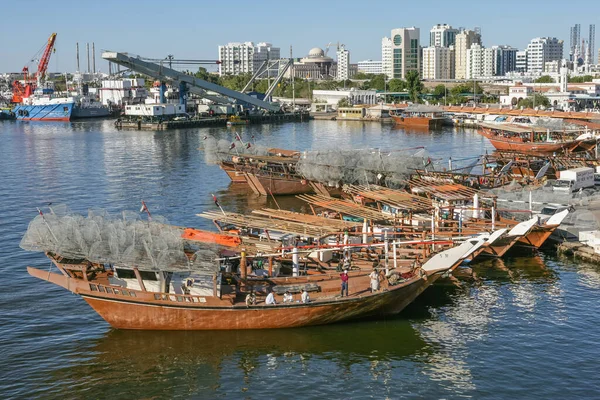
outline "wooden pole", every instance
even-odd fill
[[[240,254],[241,255],[240,264],[240,274],[243,281],[245,281],[247,277],[246,254],[246,250],[244,249],[243,248]]]
[[[144,283],[138,268],[136,267],[133,269],[137,280],[141,290],[145,292],[147,291]]]
[[[273,275],[273,259],[272,257],[268,257],[268,271],[269,277],[272,277]]]

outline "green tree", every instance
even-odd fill
[[[553,78],[552,77],[548,75],[545,75],[535,80],[535,83],[553,83],[555,82]]]
[[[573,76],[575,77],[568,76],[568,82],[573,83],[578,83],[593,82],[591,81],[595,78],[594,77],[590,75],[587,75],[583,76]]]
[[[438,97],[438,98],[443,97],[446,95],[446,86],[442,84],[440,84],[436,86],[435,87],[433,90],[433,94]]]
[[[550,106],[550,102],[547,97],[539,93],[535,93],[534,95],[521,100],[517,103],[517,107],[532,108],[542,106],[546,108]]]
[[[385,86],[386,86],[385,81],[385,75],[381,74],[377,74],[379,75],[374,75],[370,80],[368,85],[370,89],[380,90],[384,90]]]
[[[406,90],[407,88],[407,82],[403,80],[399,79],[393,79],[388,82],[387,88],[388,86],[388,91],[393,92],[401,92]]]
[[[339,106],[337,107],[350,107],[351,105],[348,99],[349,98],[343,98],[339,100],[337,105]]]
[[[419,73],[417,71],[411,70],[406,75],[407,88],[411,99],[414,103],[419,101],[419,96],[423,90],[423,84],[420,79]]]

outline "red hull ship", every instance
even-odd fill
[[[39,215],[31,224],[21,243],[21,247],[28,250],[44,251],[58,272],[46,271],[28,266],[29,275],[53,283],[81,296],[101,316],[115,328],[153,330],[212,330],[284,328],[326,324],[366,317],[387,315],[399,313],[438,278],[458,267],[463,260],[477,252],[483,244],[483,240],[476,238],[430,256],[423,264],[415,263],[391,268],[387,275],[380,269],[381,285],[378,291],[371,290],[373,268],[354,267],[349,271],[349,295],[340,296],[340,279],[337,272],[313,272],[306,275],[250,276],[245,250],[239,250],[239,238],[151,222],[114,220],[104,220],[95,216],[86,219],[75,215],[60,217]],[[239,272],[229,272],[213,258],[198,256],[209,252],[208,242],[238,249],[240,256]],[[271,291],[280,295],[288,291],[297,295],[303,290],[310,292],[310,301],[266,304],[265,295]],[[118,243],[94,235],[99,229],[109,235],[122,226],[125,234],[135,228],[135,238],[120,237],[127,243],[125,252],[118,249]],[[75,230],[85,233],[81,240],[68,243],[64,240]],[[194,249],[181,259],[184,250],[183,241],[195,239]],[[167,237],[170,244],[157,245]],[[248,302],[249,295],[255,295],[255,301]]]
[[[569,153],[583,151],[591,151],[595,145],[596,140],[586,136],[581,137],[582,131],[578,131],[574,134],[568,134],[565,132],[550,132],[548,129],[536,127],[523,127],[515,125],[502,125],[480,124],[478,131],[482,136],[486,137],[497,150],[524,153],[544,154],[563,153]]]

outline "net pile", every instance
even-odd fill
[[[554,191],[551,186],[546,186],[532,190],[526,187],[522,187],[518,183],[514,182],[509,185],[489,191],[498,196],[498,199],[511,200],[513,202],[498,202],[498,209],[517,210],[529,210],[529,205],[530,193],[531,191],[531,209],[534,211],[540,211],[545,207],[571,206],[571,211],[561,225],[561,229],[565,229],[574,234],[578,234],[579,231],[597,230],[600,229],[600,191],[592,188],[573,193],[569,193]],[[518,212],[511,215],[521,220],[528,218],[530,213]]]
[[[239,140],[232,142],[222,139],[217,139],[213,137],[207,137],[204,141],[204,145],[205,159],[208,164],[217,164],[222,161],[230,160],[232,156],[243,154],[259,155],[263,156],[268,154],[268,148],[248,142],[248,143],[239,141]]]
[[[303,153],[296,167],[297,172],[307,179],[334,186],[340,184],[375,184],[395,188],[402,188],[404,184],[414,169],[421,169],[431,164],[428,151],[421,149],[411,154],[406,152],[383,152],[376,150],[368,149],[366,150],[342,150],[308,151]]]
[[[189,270],[217,271],[219,264],[213,261],[217,256],[217,251],[208,245],[198,248],[191,258],[186,255],[186,244],[182,237],[183,229],[167,224],[165,217],[153,216],[151,221],[141,221],[137,212],[126,211],[117,216],[112,216],[103,210],[90,210],[87,217],[70,212],[64,207],[52,207],[52,213],[39,215],[31,221],[19,246],[25,250],[34,251],[51,252],[69,259],[84,259],[96,263],[107,263],[139,268],[145,270],[161,270],[166,271]]]

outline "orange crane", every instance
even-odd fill
[[[23,99],[30,96],[45,77],[51,55],[54,49],[54,45],[57,33],[52,33],[49,38],[42,55],[39,61],[36,73],[32,77],[29,73],[29,67],[25,66],[22,71],[23,73],[23,83],[16,81],[13,82],[13,92],[12,103],[22,103]]]

